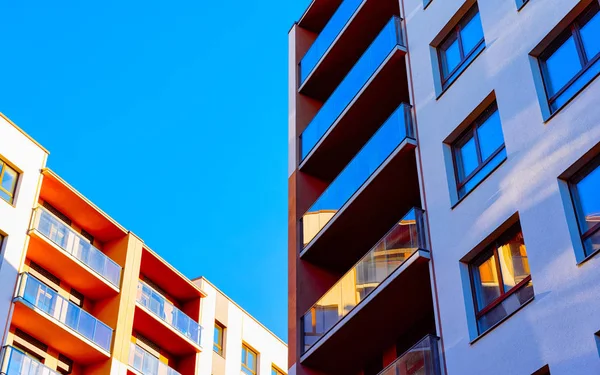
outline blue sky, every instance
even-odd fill
[[[131,0],[94,2],[67,0],[58,2],[38,1],[13,1],[2,4],[3,20],[0,24],[3,52],[0,110],[51,151],[48,165],[56,172],[189,277],[205,276],[283,339],[287,339],[287,34],[310,0],[148,1]]]

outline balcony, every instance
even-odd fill
[[[324,140],[329,137],[334,130],[345,132],[353,132],[358,131],[359,135],[363,136],[362,126],[366,128],[372,132],[367,136],[367,140],[376,129],[403,100],[408,101],[408,92],[406,88],[406,75],[404,61],[405,48],[403,44],[399,18],[393,17],[380,32],[377,37],[320,109],[304,130],[300,136],[301,168],[305,167],[308,162]]]
[[[85,295],[93,299],[97,299],[118,294],[121,276],[121,267],[102,252],[90,244],[90,242],[43,207],[38,207],[34,213],[33,229],[31,233],[31,241],[28,251],[28,257],[79,290]]]
[[[418,324],[420,319],[432,310],[428,268],[429,254],[426,238],[427,234],[423,210],[413,208],[381,239],[326,293],[302,317],[303,351],[301,362],[308,366],[316,367],[327,372],[338,373],[347,373],[353,366],[349,362],[365,359],[394,342],[399,335]],[[386,329],[373,329],[373,322],[377,322]],[[372,342],[368,349],[356,342]]]
[[[0,365],[0,374],[11,375],[60,375],[59,373],[46,366],[32,357],[27,355],[22,351],[11,346],[5,346],[2,351]]]
[[[432,335],[428,335],[415,345],[377,375],[402,375],[406,374],[433,375],[441,375],[441,363],[439,353],[439,338]]]
[[[200,352],[202,349],[200,344],[202,328],[198,323],[176,307],[163,296],[141,280],[138,283],[136,303],[136,315],[134,319],[134,329],[138,332],[166,350],[175,355],[182,355]]]
[[[416,147],[410,106],[402,103],[321,195],[302,217],[302,227],[303,249],[300,256],[325,266],[346,265],[345,271],[364,254],[364,249],[369,247],[399,219],[398,212],[405,212],[413,206],[420,204],[416,174],[416,163],[413,149]],[[324,249],[330,244],[337,249],[341,237],[349,237],[353,243],[360,240],[360,233],[374,232],[366,238],[369,242],[362,242],[350,263],[339,264],[340,256],[333,251]],[[355,234],[355,236],[338,236],[342,232]],[[360,223],[366,217],[371,218],[370,223]]]
[[[129,357],[129,365],[138,373],[142,375],[181,375],[181,374],[161,361],[156,357],[134,343],[131,343]]]
[[[326,100],[340,82],[368,47],[392,16],[399,16],[399,9],[398,2],[394,0],[344,0],[337,7],[324,26],[317,30],[304,19],[300,21],[299,26],[312,31],[316,30],[318,34],[301,60],[298,65],[299,91],[303,94],[322,101]]]
[[[61,296],[54,290],[30,274],[21,274],[15,299],[15,306],[12,323],[18,328],[43,341],[79,363],[86,364],[109,358],[112,340],[113,330],[108,326],[78,306]]]

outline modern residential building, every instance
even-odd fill
[[[313,0],[289,34],[289,375],[341,374],[556,375],[600,373],[600,154],[600,112],[596,104],[600,94],[600,6],[596,0]]]
[[[164,260],[137,236],[116,222],[56,174],[44,166],[49,153],[3,116],[0,120],[0,240],[0,312],[1,332],[0,373],[8,375],[72,374],[77,375],[196,375],[282,374],[287,367],[285,344],[204,279],[193,282]],[[215,359],[214,351],[218,351],[221,361]]]

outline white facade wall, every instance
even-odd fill
[[[197,375],[241,375],[241,363],[242,343],[247,344],[258,352],[258,375],[271,375],[271,369],[273,364],[282,371],[287,371],[287,345],[251,316],[247,313],[204,278],[193,281],[208,295],[202,299],[201,312],[201,324],[204,328],[202,340],[203,351],[200,355],[200,368]],[[213,331],[216,320],[225,326],[224,343],[224,353],[223,357],[213,351]]]
[[[0,158],[18,170],[20,174],[16,189],[14,201],[12,205],[0,198],[0,233],[5,237],[0,249],[0,326],[3,343],[8,329],[8,318],[17,279],[18,270],[22,260],[27,232],[29,227],[32,210],[36,202],[38,193],[38,184],[41,174],[41,169],[45,167],[47,152],[22,132],[4,117],[0,115]]]
[[[529,53],[577,4],[578,0],[531,0],[518,12],[515,0],[478,0],[487,47],[438,100],[434,87],[434,69],[430,44],[463,4],[463,0],[434,0],[424,11],[423,0],[400,0],[404,7],[416,113],[425,195],[439,298],[439,320],[442,330],[448,375],[489,374],[530,374],[548,363],[552,375],[600,374],[600,359],[594,334],[600,330],[600,255],[578,266],[574,251],[581,247],[568,194],[557,177],[600,141],[600,79],[596,79],[568,105],[546,123],[543,118]],[[536,299],[472,344],[474,316],[470,287],[465,279],[466,271],[459,261],[515,213],[519,215],[528,255]],[[508,156],[504,163],[452,210],[451,191],[456,188],[448,178],[448,169],[453,167],[443,142],[491,91],[495,91]]]

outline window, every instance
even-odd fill
[[[17,171],[5,163],[4,161],[0,160],[0,198],[13,205],[14,200],[14,196],[19,175]]]
[[[225,329],[220,323],[216,322],[215,321],[214,329],[214,333],[213,350],[218,354],[222,356],[223,356],[223,351],[224,333]]]
[[[438,57],[442,79],[442,88],[445,89],[460,75],[485,47],[485,41],[477,4],[474,6],[442,42],[438,48]]]
[[[500,120],[497,105],[494,103],[464,132],[452,146],[456,180],[457,182],[458,198],[461,199],[469,192],[475,188],[478,184],[506,159],[506,153]]]
[[[516,0],[517,5],[517,9],[519,10],[530,1],[528,0]]]
[[[477,319],[478,333],[483,333],[513,313],[527,302],[533,298],[534,294],[526,250],[520,226],[517,224],[485,250],[470,263],[470,273]]]
[[[600,23],[599,4],[595,0],[539,57],[546,94],[551,113],[555,112],[568,102],[600,73]]]
[[[598,194],[600,187],[600,158],[596,158],[592,163],[585,167],[572,178],[571,183],[571,194],[574,204],[585,255],[587,257],[593,254],[600,249],[600,197]]]
[[[272,366],[271,375],[286,375],[285,373],[277,368],[274,365]]]
[[[253,375],[257,374],[257,362],[258,354],[254,350],[250,349],[247,345],[243,344],[242,347],[242,364],[241,368],[242,372],[249,375]]]

